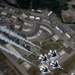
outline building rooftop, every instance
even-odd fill
[[[59,37],[56,35],[53,36],[53,37],[56,41],[59,40]]]
[[[57,25],[59,29],[63,31],[63,32],[67,32],[65,31],[67,30],[60,25]]]

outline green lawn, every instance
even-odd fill
[[[43,54],[50,52],[49,51],[49,50],[53,50],[56,49],[56,50],[60,48],[61,47],[61,43],[60,45],[57,43],[52,43],[50,44],[51,43],[47,44],[41,47],[44,49],[39,51]]]
[[[64,49],[66,53],[70,54],[73,50],[71,50],[73,49],[69,47]]]
[[[39,46],[40,46],[40,42],[42,42],[42,46],[43,45],[49,42],[53,42],[52,38],[50,37],[51,36],[47,37],[38,41],[35,41],[34,43]],[[47,36],[47,35],[46,34],[46,36]]]
[[[41,48],[48,49],[58,49],[62,46],[56,43],[50,43],[52,44],[47,44]]]
[[[32,55],[31,54],[28,58],[32,60],[38,60],[38,56]]]
[[[53,49],[57,49],[56,50],[60,48],[62,46],[56,43],[54,43],[53,45],[52,43]]]
[[[67,71],[71,70],[75,65],[75,56],[74,54],[71,58],[66,61],[63,65],[64,70]]]
[[[38,67],[34,66],[33,66],[27,71],[29,74],[30,75],[40,75],[40,71]]]

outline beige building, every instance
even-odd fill
[[[59,37],[56,35],[54,35],[53,38],[56,42],[57,41],[59,40]]]

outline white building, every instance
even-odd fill
[[[47,16],[49,16],[54,12],[50,11]]]
[[[23,28],[22,31],[29,32],[31,31],[31,29],[27,29]]]
[[[18,29],[20,28],[20,25],[15,25],[15,28]]]
[[[35,20],[40,20],[40,17],[35,17]]]
[[[49,29],[46,27],[42,25],[40,25],[40,29],[41,28],[47,31],[49,34],[53,34],[53,32]]]
[[[50,21],[46,19],[43,19],[43,21],[50,23]]]
[[[59,27],[57,26],[54,27],[58,30],[59,30]]]
[[[26,22],[24,22],[24,25],[28,25],[28,23]]]
[[[63,45],[67,48],[69,47],[64,41]]]
[[[29,16],[29,18],[34,20],[35,17],[33,16]]]
[[[30,11],[34,12],[36,10],[33,9]]]
[[[2,11],[1,14],[2,15],[6,16],[7,14],[7,13]]]
[[[58,53],[62,56],[67,53],[63,50],[62,50]]]
[[[23,12],[21,16],[24,18],[27,18],[28,16],[24,13]]]
[[[41,10],[37,10],[37,12],[42,13],[42,11]]]
[[[71,36],[67,33],[64,34],[69,38],[71,38]]]
[[[37,38],[42,34],[42,30],[39,30],[39,32],[33,36],[29,37],[27,37],[28,40],[32,40]]]
[[[64,32],[57,26],[55,28],[61,32],[62,33]]]
[[[14,19],[16,19],[18,18],[14,15],[10,16]]]
[[[26,62],[24,62],[23,65],[28,69],[32,66],[30,65]]]
[[[60,25],[54,27],[56,28],[56,29],[60,31],[60,33],[65,33],[66,31],[66,29]]]
[[[59,40],[59,37],[56,35],[54,35],[53,38],[55,41]]]

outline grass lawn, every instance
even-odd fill
[[[53,41],[50,36],[46,38],[38,41],[33,42],[37,45],[40,46],[40,42],[42,42],[42,46],[43,45],[49,42],[53,42]]]
[[[40,71],[38,67],[33,66],[27,71],[29,74],[30,75],[40,75]]]
[[[75,56],[74,54],[71,58],[66,61],[63,65],[64,71],[68,71],[67,72],[71,70],[75,65]]]
[[[45,54],[47,54],[48,53],[50,49],[52,49],[51,45],[50,44],[46,44],[48,45],[42,46],[43,50],[40,50],[40,53]]]
[[[73,50],[71,50],[73,49],[69,47],[64,49],[66,53],[70,54]]]
[[[52,43],[53,49],[57,49],[56,50],[60,48],[62,46],[56,43],[54,43],[53,45]]]
[[[31,54],[28,58],[32,60],[38,60],[38,56],[32,55]]]
[[[50,43],[52,44],[47,44],[41,47],[45,50],[41,50],[39,51],[43,54],[48,53],[50,49],[52,50],[56,49],[56,50],[60,48],[62,46],[57,43]]]
[[[35,41],[34,43],[39,46],[40,44],[40,42],[39,41]]]
[[[52,50],[56,49],[59,49],[61,46],[59,44],[55,43],[50,43],[52,44],[47,44],[41,48],[48,49],[54,49]]]
[[[6,58],[4,54],[0,51],[0,62],[4,61]]]

